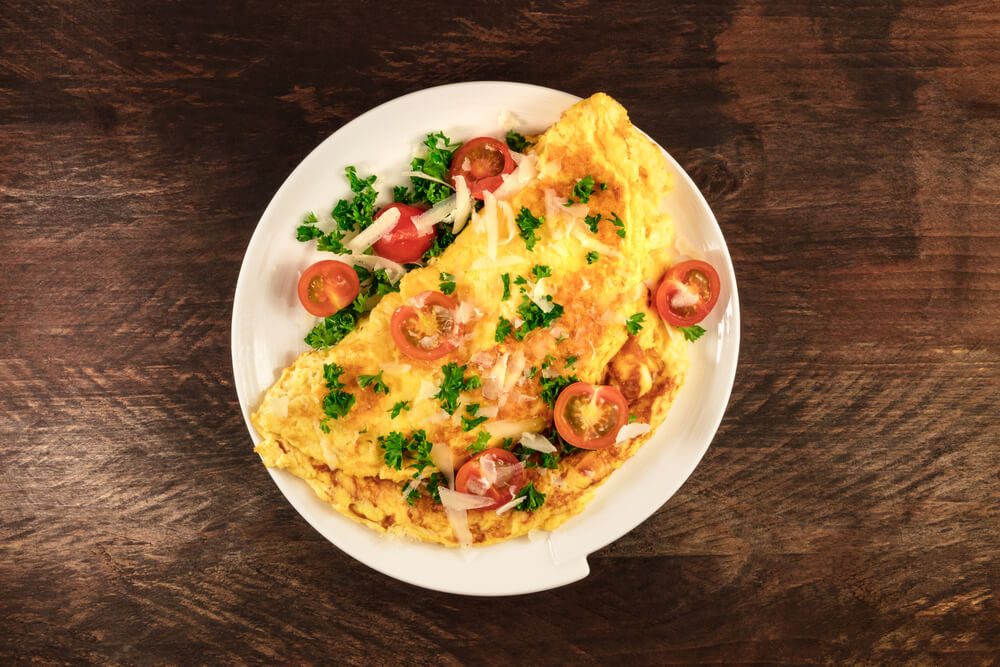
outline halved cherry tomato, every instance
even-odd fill
[[[554,419],[559,435],[570,444],[577,447],[592,450],[605,448],[613,444],[619,431],[628,421],[628,405],[622,393],[615,387],[608,385],[594,385],[583,382],[577,382],[568,386],[559,394],[554,407]]]
[[[334,260],[324,260],[309,266],[300,276],[297,290],[300,301],[307,311],[318,317],[328,317],[351,303],[357,296],[360,290],[359,278],[353,268],[345,263]]]
[[[391,334],[398,348],[406,355],[419,360],[432,360],[442,357],[457,347],[461,333],[461,327],[456,318],[457,302],[439,291],[425,291],[414,297],[409,303],[399,306],[392,315],[390,326]]]
[[[401,203],[394,203],[382,208],[374,217],[375,221],[389,209],[396,209],[400,211],[400,217],[393,229],[373,244],[374,253],[382,257],[400,263],[417,262],[431,246],[436,234],[432,228],[422,234],[411,220],[415,216],[419,215],[425,211],[417,207]]]
[[[515,456],[509,451],[498,448],[489,448],[474,457],[461,466],[455,480],[456,490],[460,492],[492,498],[495,503],[481,509],[495,509],[511,501],[525,484],[526,478],[523,467]]]
[[[472,196],[481,200],[485,191],[492,192],[503,183],[502,176],[514,172],[515,164],[506,145],[502,142],[489,137],[478,137],[467,141],[454,153],[449,172],[450,181],[454,185],[456,176],[463,176]]]
[[[655,302],[658,313],[667,323],[677,327],[691,326],[703,320],[713,308],[719,298],[720,284],[718,273],[711,265],[702,261],[693,260],[683,262],[671,268],[664,276],[656,291]]]

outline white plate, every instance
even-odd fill
[[[674,186],[668,204],[679,233],[696,253],[719,269],[722,287],[720,301],[704,325],[708,332],[691,348],[691,371],[667,418],[648,443],[600,488],[592,504],[544,540],[522,538],[487,547],[459,550],[387,538],[340,515],[318,499],[304,482],[284,471],[268,471],[289,502],[321,534],[346,553],[386,575],[424,588],[469,595],[513,595],[549,589],[576,581],[588,575],[587,555],[624,535],[662,506],[688,478],[706,451],[720,423],[731,392],[737,364],[740,326],[737,291],[731,260],[719,226],[700,192],[676,161],[667,155]],[[503,109],[513,112],[525,133],[544,130],[579,98],[563,92],[525,84],[502,82],[471,82],[437,87],[405,95],[371,110],[342,127],[308,155],[282,185],[263,214],[246,252],[236,289],[232,325],[232,349],[235,383],[243,415],[255,444],[260,441],[248,417],[279,373],[307,348],[302,338],[314,322],[298,304],[295,288],[299,271],[321,254],[293,238],[296,225],[309,210],[326,220],[335,201],[349,194],[343,175],[344,166],[356,165],[360,174],[377,173],[379,192],[390,193],[389,185],[402,183],[412,152],[428,132],[442,130],[455,140],[483,134],[503,136],[497,117]]]

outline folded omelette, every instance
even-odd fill
[[[386,294],[354,331],[331,349],[303,353],[266,393],[251,419],[261,439],[255,450],[266,466],[286,470],[306,481],[320,498],[349,518],[379,531],[449,546],[490,544],[539,530],[552,530],[587,506],[596,488],[640,447],[663,420],[684,379],[688,361],[685,340],[658,317],[649,292],[670,263],[675,231],[661,204],[670,185],[663,152],[631,124],[624,108],[607,95],[597,94],[572,106],[520,158],[532,161],[531,178],[512,194],[490,197],[444,253],[408,273],[399,282],[399,292]],[[627,401],[630,422],[652,427],[604,449],[579,449],[561,444],[546,465],[527,465],[522,471],[543,503],[501,512],[493,509],[447,510],[436,493],[419,492],[428,471],[437,471],[453,486],[453,475],[477,447],[512,447],[524,433],[550,433],[553,417],[552,388],[562,378],[618,388]],[[389,330],[394,311],[429,291],[439,290],[442,275],[451,277],[463,320],[461,342],[445,357],[424,361],[402,354]],[[387,443],[391,433],[409,437],[419,431],[433,447],[433,462],[418,475],[412,466],[387,464]],[[332,421],[322,405],[332,389],[323,369],[339,368],[337,383],[355,396],[350,410]],[[540,297],[562,309],[535,328],[519,316],[518,305]],[[442,406],[442,384],[453,381],[456,367],[460,369],[456,405]],[[585,203],[574,195],[576,185],[589,176],[597,185]],[[385,392],[361,388],[358,380],[378,374]],[[500,336],[497,325],[507,321],[516,335]],[[536,223],[525,228],[524,209]],[[468,429],[472,415],[480,422]]]

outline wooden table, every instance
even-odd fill
[[[1000,6],[988,1],[936,6],[891,2],[644,3],[567,2],[487,7],[440,2],[437,11],[403,3],[112,3],[6,0],[0,17],[0,663],[334,662],[341,664],[514,664],[820,662],[987,664],[1000,659],[1000,159]],[[528,81],[581,94],[607,90],[692,173],[720,220],[737,268],[744,324],[741,362],[727,416],[706,457],[685,486],[650,521],[591,557],[592,575],[561,590],[509,599],[470,599],[423,591],[379,575],[330,546],[285,502],[254,454],[238,409],[229,358],[231,300],[241,258],[260,213],[284,178],[312,147],[358,113],[403,93],[446,82],[479,79]]]

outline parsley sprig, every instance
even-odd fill
[[[524,153],[530,146],[535,145],[524,137],[526,136],[514,130],[508,130],[506,134],[506,142],[509,148],[514,151]]]
[[[526,500],[517,505],[515,509],[519,511],[534,511],[540,508],[544,503],[546,498],[546,494],[539,492],[534,486],[533,482],[529,483],[520,490],[515,498],[525,498]]]
[[[534,216],[528,208],[522,206],[515,220],[518,227],[520,235],[525,242],[526,248],[532,252],[538,240],[538,238],[535,232],[543,224],[545,220],[544,216]]]
[[[515,340],[522,341],[532,330],[548,327],[564,313],[563,305],[552,302],[552,309],[546,313],[533,301],[524,295],[517,309],[518,314],[523,322],[514,332]]]
[[[411,409],[411,405],[410,401],[399,401],[393,405],[391,409],[388,411],[392,419],[394,419],[399,416],[402,411],[408,411]]]
[[[329,432],[328,419],[338,419],[345,416],[355,404],[355,397],[350,393],[343,391],[344,385],[340,378],[344,372],[343,368],[335,363],[323,365],[323,376],[328,392],[321,403],[325,416],[321,423],[321,427],[324,432]]]
[[[695,342],[706,333],[705,329],[698,325],[693,325],[689,327],[680,327],[681,330],[686,340],[690,342]]]
[[[645,313],[636,313],[627,318],[625,326],[628,333],[633,336],[639,333],[643,326],[643,322],[645,318]]]
[[[591,175],[587,175],[577,181],[571,192],[572,196],[567,201],[566,206],[570,206],[578,201],[582,203],[589,203],[595,184],[595,179]]]
[[[456,289],[455,275],[445,272],[439,272],[439,284],[440,290],[443,294],[450,295],[454,293]]]
[[[465,378],[466,365],[460,365],[451,362],[442,366],[443,379],[438,392],[433,397],[439,399],[442,408],[448,415],[453,415],[458,408],[459,394],[463,391],[472,391],[481,385],[480,377],[473,375]]]
[[[371,386],[372,391],[376,393],[381,393],[388,395],[390,391],[389,388],[383,379],[383,371],[380,370],[377,374],[371,375],[358,375],[358,383],[361,388],[367,388]]]

